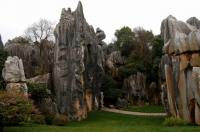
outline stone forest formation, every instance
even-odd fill
[[[179,21],[173,16],[169,16],[162,22],[161,29],[161,36],[163,37],[165,44],[163,49],[165,54],[162,58],[161,64],[162,78],[162,85],[163,89],[167,89],[168,106],[168,110],[169,114],[175,117],[183,119],[193,123],[200,124],[200,90],[199,83],[200,67],[199,69],[200,63],[199,49],[200,47],[200,39],[199,20],[195,18],[188,19],[186,23]]]
[[[22,37],[17,37],[7,42],[4,47],[0,37],[0,49],[6,51],[8,55],[2,70],[2,77],[6,84],[5,89],[9,92],[22,92],[25,97],[29,98],[29,87],[33,84],[38,85],[42,85],[47,88],[46,96],[34,102],[42,113],[50,113],[55,115],[59,114],[66,115],[68,120],[75,120],[79,121],[87,118],[88,112],[95,110],[100,110],[104,107],[126,108],[130,104],[143,104],[147,102],[151,104],[163,104],[166,113],[170,116],[182,119],[188,122],[200,125],[200,21],[194,17],[189,18],[186,22],[180,21],[171,15],[162,21],[161,26],[161,31],[160,38],[163,45],[160,57],[153,68],[156,67],[154,71],[148,68],[148,64],[155,62],[149,60],[150,55],[145,58],[145,64],[139,59],[135,59],[134,53],[128,54],[130,48],[119,50],[121,42],[117,43],[118,47],[111,44],[109,45],[103,41],[106,36],[103,30],[99,28],[95,30],[86,20],[83,12],[83,8],[80,1],[75,11],[71,11],[70,7],[67,10],[63,8],[61,12],[60,19],[54,30],[55,41],[43,40],[37,43],[29,41]],[[154,39],[150,32],[142,32],[139,31],[132,36],[136,37],[132,41],[135,43],[141,43],[144,41],[148,43]],[[151,50],[146,46],[134,49],[137,54],[141,53],[141,58]],[[152,39],[146,40],[141,36],[145,33]],[[134,61],[138,61],[138,65],[134,65]],[[153,77],[148,74],[155,74],[156,77]],[[115,91],[111,91],[113,87],[116,87]],[[130,69],[131,66],[135,68],[134,70]],[[119,30],[116,36],[120,34]]]

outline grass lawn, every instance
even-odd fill
[[[137,112],[152,113],[163,113],[164,111],[164,109],[162,105],[144,105],[140,106],[134,105],[135,106],[130,106],[126,109],[124,109],[122,110]]]
[[[9,127],[5,128],[5,132],[193,132],[197,131],[196,132],[200,131],[200,127],[196,126],[173,127],[167,127],[162,124],[164,120],[164,117],[153,117],[135,116],[123,115],[114,113],[106,112],[91,112],[86,120],[84,120],[80,122],[71,122],[69,123],[65,126],[56,126],[38,125],[34,125],[23,127]]]

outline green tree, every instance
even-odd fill
[[[133,46],[134,46],[131,50],[130,48],[128,49],[132,51],[129,53],[131,54],[126,54],[129,56],[126,56],[126,64],[122,66],[119,68],[120,74],[121,76],[126,77],[130,76],[131,74],[135,74],[136,72],[149,73],[151,70],[152,61],[151,46],[152,42],[154,38],[154,36],[152,32],[144,29],[140,27],[134,29],[134,37]],[[123,36],[125,35],[120,35]]]
[[[157,82],[159,78],[158,76],[159,68],[160,63],[162,55],[163,55],[163,51],[162,50],[164,45],[164,41],[162,39],[160,35],[158,35],[154,37],[152,44],[152,52],[151,50],[152,54],[152,64],[151,73],[151,77],[150,77],[153,81]]]
[[[120,85],[116,82],[118,81],[116,81],[109,75],[104,75],[103,79],[102,80],[102,90],[104,93],[104,98],[107,99],[115,100],[119,97],[121,96],[121,92]]]
[[[116,40],[114,43],[115,43],[120,50],[122,55],[125,56],[129,56],[132,51],[134,47],[135,39],[135,33],[131,30],[132,29],[126,26],[122,27],[120,30],[116,30],[115,34]]]
[[[163,51],[162,50],[164,45],[164,41],[162,39],[160,35],[158,35],[154,37],[152,45],[152,57],[155,58],[161,58],[163,54]]]

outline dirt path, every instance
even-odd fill
[[[135,112],[120,110],[116,109],[104,108],[101,110],[105,111],[110,112],[123,114],[130,115],[135,115],[148,116],[166,116],[166,113],[149,113]]]

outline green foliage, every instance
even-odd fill
[[[132,31],[135,35],[136,36],[132,36],[132,40],[134,40],[132,43],[132,44],[134,47],[135,48],[125,47],[130,50],[131,50],[131,53],[126,55],[126,64],[121,66],[119,69],[120,76],[122,76],[122,78],[125,78],[131,75],[132,74],[136,74],[134,73],[140,72],[148,74],[151,70],[152,61],[152,57],[151,53],[150,46],[154,38],[154,37],[151,31],[145,30],[142,28],[138,28],[134,30],[134,32]],[[121,51],[123,51],[123,47],[121,47]],[[122,38],[124,36],[120,34]],[[122,33],[124,33],[123,31]],[[130,30],[129,31],[130,33]]]
[[[118,83],[109,75],[104,75],[102,82],[102,90],[104,93],[104,97],[107,98],[112,99],[116,99],[121,96],[122,91],[121,90]]]
[[[53,120],[55,115],[50,113],[44,113],[45,119],[46,124],[51,125],[53,124]]]
[[[0,50],[0,90],[5,89],[6,85],[6,84],[2,76],[2,72],[4,65],[5,62],[7,58],[8,54],[5,50],[1,49]]]
[[[125,56],[131,55],[130,54],[132,51],[134,47],[135,39],[135,33],[128,27],[122,27],[120,30],[116,30],[115,35],[117,39],[115,43],[117,45],[120,50],[122,55]]]
[[[31,100],[32,98],[36,103],[41,101],[43,98],[46,98],[50,96],[50,93],[48,93],[48,90],[46,85],[44,84],[33,84],[29,83],[27,84],[28,88],[28,92],[31,96]]]
[[[158,82],[159,78],[159,75],[158,77],[159,73],[158,74],[159,70],[159,67],[162,55],[163,55],[163,53],[162,49],[164,44],[163,40],[162,40],[160,35],[156,35],[158,36],[155,36],[152,42],[152,52],[151,50],[152,56],[152,60],[151,69],[147,77],[147,79],[155,82]]]
[[[21,123],[22,122],[27,122],[29,121],[31,117],[31,113],[33,112],[33,103],[27,97],[23,97],[25,96],[21,94],[7,92],[5,91],[1,91],[0,94],[0,116],[1,114],[4,118],[4,124],[7,125],[17,125]]]
[[[139,71],[143,71],[141,70],[143,67],[144,66],[139,63],[126,63],[128,64],[119,67],[119,74],[121,78],[126,78],[131,75],[134,74],[135,74]]]
[[[115,37],[116,35],[116,40],[113,44],[117,46],[119,51],[121,52],[121,54],[125,59],[125,64],[121,65],[117,65],[118,71],[119,69],[118,80],[122,80],[128,77],[133,74],[135,74],[139,72],[143,73],[146,77],[146,91],[148,91],[149,85],[153,82],[157,83],[158,85],[159,75],[159,66],[162,55],[163,40],[162,40],[160,35],[154,36],[152,32],[139,27],[132,30],[128,27],[124,27],[119,30],[116,30]],[[157,87],[156,91],[159,91],[159,87]]]
[[[164,42],[161,37],[162,36],[158,35],[154,37],[152,44],[152,57],[154,58],[159,57],[157,58],[161,58],[163,53],[162,51],[163,45],[164,47]]]
[[[66,125],[66,124],[68,120],[67,116],[65,115],[58,114],[54,117],[53,122],[54,123],[52,124],[57,125],[61,126]]]
[[[170,118],[166,118],[164,122],[164,125],[167,126],[185,126],[190,124],[188,122],[183,120],[179,118],[169,117]]]
[[[43,115],[39,114],[35,114],[31,116],[32,123],[39,124],[45,124],[45,117]]]

